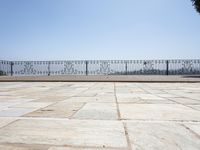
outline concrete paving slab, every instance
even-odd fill
[[[73,103],[63,102],[59,102],[57,103],[49,106],[38,110],[31,113],[25,115],[25,116],[34,117],[62,117],[60,118],[65,117],[69,117],[73,115],[77,111],[85,104],[83,103]]]
[[[44,96],[37,96],[37,99],[33,101],[36,102],[43,102],[45,103],[48,102],[46,103],[51,102],[56,102],[65,100],[65,99],[69,97],[61,96],[54,96],[57,94],[55,93],[54,92],[55,95],[53,96],[45,95],[47,96],[42,95]]]
[[[179,95],[171,94],[156,94],[156,96],[164,98],[172,98],[181,97]]]
[[[119,106],[121,114],[121,118],[124,119],[144,120],[186,120],[191,120],[200,121],[200,112],[188,107],[178,104],[119,104]]]
[[[83,93],[78,94],[75,96],[82,97],[93,97],[97,96],[97,92],[85,92]]]
[[[140,97],[136,94],[128,93],[116,93],[116,95],[118,99],[129,98],[138,98]]]
[[[190,107],[196,110],[199,110],[200,112],[200,105],[187,105]]]
[[[2,111],[6,109],[8,109],[8,107],[18,104],[20,103],[18,102],[0,102],[0,111]]]
[[[164,100],[164,98],[156,95],[150,94],[133,94],[140,98],[146,100],[147,99],[152,100],[150,99],[155,100]]]
[[[0,149],[3,150],[30,150],[30,148],[21,147],[17,146],[5,145],[0,145]]]
[[[52,147],[47,150],[115,150],[111,148],[97,148],[99,147],[91,148],[80,148],[66,147]],[[120,149],[117,150],[124,150],[120,148]]]
[[[190,104],[193,105],[200,104],[200,101],[191,99],[189,98],[176,97],[174,98],[169,98],[169,100],[175,101],[175,102],[183,104],[190,105]]]
[[[192,99],[200,101],[200,94],[199,93],[195,93],[189,92],[191,93],[186,93],[184,96]]]
[[[65,121],[51,120],[53,121],[47,120],[19,120],[1,129],[0,130],[0,143],[10,143],[33,144],[43,144],[58,145],[91,146],[102,147],[123,148],[127,147],[126,139],[122,123],[118,121],[85,121],[73,120]]]
[[[76,97],[78,96],[74,97],[71,97],[65,100],[64,102],[66,102],[77,103],[75,102],[82,103],[94,102],[98,102],[102,103],[100,102],[107,103],[115,103],[115,99],[114,94],[113,95],[108,97],[106,96],[101,96],[95,97],[97,96],[93,97]]]
[[[0,118],[0,128],[1,128],[16,120],[18,119],[8,118]]]
[[[143,104],[171,104],[176,102],[171,101],[167,99],[162,98],[164,99],[148,99],[134,98],[117,98],[118,103],[128,103]]]
[[[13,107],[14,107],[17,108],[15,107],[22,108],[42,108],[52,104],[54,103],[45,102],[47,103],[43,102],[28,102],[24,103],[10,106]]]
[[[6,108],[14,105],[19,104],[19,102],[0,102],[0,107],[5,107],[3,108],[7,107]]]
[[[22,82],[0,82],[0,89],[0,114],[3,114],[0,118],[0,149],[23,149],[27,150],[70,149],[74,150],[79,149],[94,150],[92,149],[118,150],[143,149],[199,149],[200,121],[199,101],[200,83],[150,83],[106,82]],[[121,117],[117,119],[118,113]]]
[[[115,103],[88,103],[74,115],[73,118],[78,119],[91,119],[108,120],[114,120],[118,119],[117,111],[117,107]]]
[[[130,141],[132,146],[132,150],[181,150],[199,150],[200,148],[200,139],[195,135],[180,125],[175,123],[127,123],[128,135],[129,133]]]
[[[0,117],[15,117],[22,116],[26,114],[34,111],[38,109],[36,108],[8,108],[6,109],[5,109],[1,111],[0,112]]]
[[[186,128],[192,132],[198,137],[200,138],[200,124],[198,123],[199,124],[195,123],[184,123],[184,126],[186,126]]]
[[[49,146],[41,145],[31,145],[17,144],[0,144],[0,149],[3,150],[48,150]]]
[[[26,102],[31,101],[36,99],[34,99],[24,98],[24,96],[16,97],[18,96],[12,95],[14,96],[0,97],[0,102]]]

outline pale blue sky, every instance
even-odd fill
[[[200,58],[200,16],[193,8],[190,0],[0,0],[0,59],[9,60],[60,60],[101,59],[165,59]]]

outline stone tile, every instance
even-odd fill
[[[139,96],[135,94],[129,93],[118,93],[116,94],[117,98],[118,99],[131,98],[139,98]]]
[[[17,146],[5,145],[0,145],[0,149],[3,150],[32,150],[29,148]]]
[[[148,99],[134,98],[119,98],[117,99],[118,103],[128,103],[143,104],[170,104],[175,103],[171,101],[166,99]]]
[[[20,103],[18,102],[0,102],[0,111],[2,111],[6,109],[8,109],[8,107],[18,104]]]
[[[16,120],[17,119],[9,118],[4,118],[0,117],[0,128],[1,128]]]
[[[0,103],[3,103],[1,102],[6,103],[11,103],[14,102],[12,103],[21,102],[27,102],[35,100],[36,99],[30,99],[22,97],[10,96],[5,98],[1,97],[0,98]]]
[[[176,97],[174,98],[168,98],[171,100],[175,101],[175,102],[183,104],[188,104],[186,105],[191,104],[193,104],[191,105],[196,104],[200,104],[200,101],[191,99],[189,98]]]
[[[83,103],[73,103],[63,102],[59,102],[57,103],[49,106],[38,110],[34,112],[30,113],[24,116],[35,117],[69,117],[71,116],[85,104]]]
[[[191,107],[196,110],[199,110],[200,112],[200,105],[186,105],[190,107]]]
[[[117,97],[118,104],[119,103],[140,103],[143,101],[141,99],[136,97],[134,98],[125,97],[123,98],[119,97],[121,98]]]
[[[98,92],[85,92],[83,93],[78,94],[75,96],[82,97],[93,97],[97,96]]]
[[[196,133],[199,137],[200,139],[200,124],[198,123],[184,123],[185,126],[189,128],[189,130],[193,130],[191,131],[195,132],[195,135]]]
[[[18,102],[0,102],[0,107],[5,108],[18,104],[20,103]]]
[[[51,104],[52,104],[54,103],[50,103],[38,102],[27,102],[25,103],[18,104],[16,105],[12,105],[12,107],[25,108],[42,108],[47,106]]]
[[[114,149],[105,148],[101,148],[103,147],[99,148],[98,147],[92,148],[81,148],[67,147],[52,147],[47,150],[112,150]],[[121,148],[121,150],[122,150],[122,149]]]
[[[3,92],[0,92],[0,97],[3,96],[10,96],[14,95],[10,93],[12,92],[1,91]]]
[[[42,145],[37,146],[39,145],[28,145],[14,144],[5,144],[7,145],[3,144],[5,145],[0,144],[0,150],[48,150],[48,147],[43,145],[41,146]]]
[[[41,150],[54,149],[61,150],[70,149],[74,150],[79,149],[91,150],[95,149],[116,150],[128,150],[122,122],[127,123],[128,133],[133,149],[184,149],[199,149],[199,141],[200,127],[199,129],[200,113],[199,109],[200,103],[200,83],[115,83],[115,91],[113,82],[57,82],[36,82],[32,83],[27,82],[19,83],[11,82],[7,83],[0,83],[0,115],[4,115],[0,119],[0,149],[5,150],[10,149]],[[116,121],[117,117],[116,112],[116,106],[115,93],[117,96],[117,100],[119,104],[121,119],[129,119]],[[22,119],[17,121],[14,119]]]
[[[0,117],[17,117],[22,116],[26,114],[34,111],[38,109],[36,108],[8,108],[6,109],[5,109],[1,111],[0,112]]]
[[[8,108],[4,106],[0,106],[0,111],[5,110],[3,109],[7,109]]]
[[[122,124],[118,121],[88,121],[70,120],[66,121],[50,120],[19,120],[1,129],[0,130],[0,143],[10,143],[33,144],[44,144],[59,145],[86,146],[105,147],[122,148],[127,147],[126,139]]]
[[[132,150],[181,150],[199,150],[200,148],[200,139],[188,130],[178,124],[172,123],[132,123],[128,122],[127,125],[128,132],[130,140],[132,146]]]
[[[74,115],[73,118],[78,119],[98,119],[107,120],[111,120],[115,119],[115,121],[118,117],[117,115],[117,111],[116,104],[114,103],[88,103]]]
[[[192,98],[190,99],[199,100],[200,102],[200,96],[199,91],[197,94],[193,93],[191,92],[193,91],[190,92],[186,94],[185,93],[185,97]]]
[[[156,95],[152,94],[137,94],[138,97],[142,99],[147,100],[148,99],[149,100],[153,99],[154,100],[166,100],[162,97],[160,97]]]
[[[81,103],[96,102],[103,103],[115,103],[115,99],[114,94],[113,95],[108,97],[104,96],[92,97],[72,97],[65,100],[65,102],[69,102],[76,103],[76,102]]]
[[[121,114],[121,118],[123,119],[127,119],[146,120],[191,120],[200,121],[200,112],[188,107],[178,104],[119,104],[119,106]]]
[[[179,96],[172,94],[155,94],[158,96],[164,98],[172,98],[179,97]]]
[[[46,95],[48,96],[41,96],[37,98],[38,99],[33,101],[36,102],[49,103],[53,103],[65,100],[65,99],[69,97],[61,96],[50,96]]]

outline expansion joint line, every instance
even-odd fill
[[[128,148],[128,150],[132,150],[130,141],[128,133],[128,130],[126,126],[126,123],[122,122],[123,126],[126,139]],[[119,104],[117,99],[116,90],[116,85],[114,81],[114,94],[116,103],[118,118],[118,120],[122,120],[121,117],[120,111],[119,108]]]
[[[117,99],[116,90],[116,85],[114,81],[114,95],[117,109],[118,119],[119,120],[121,120],[121,116],[119,108],[119,104]]]

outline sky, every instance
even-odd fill
[[[0,60],[97,60],[116,60],[161,59],[200,59],[200,15],[194,9],[190,0],[0,0]]]

